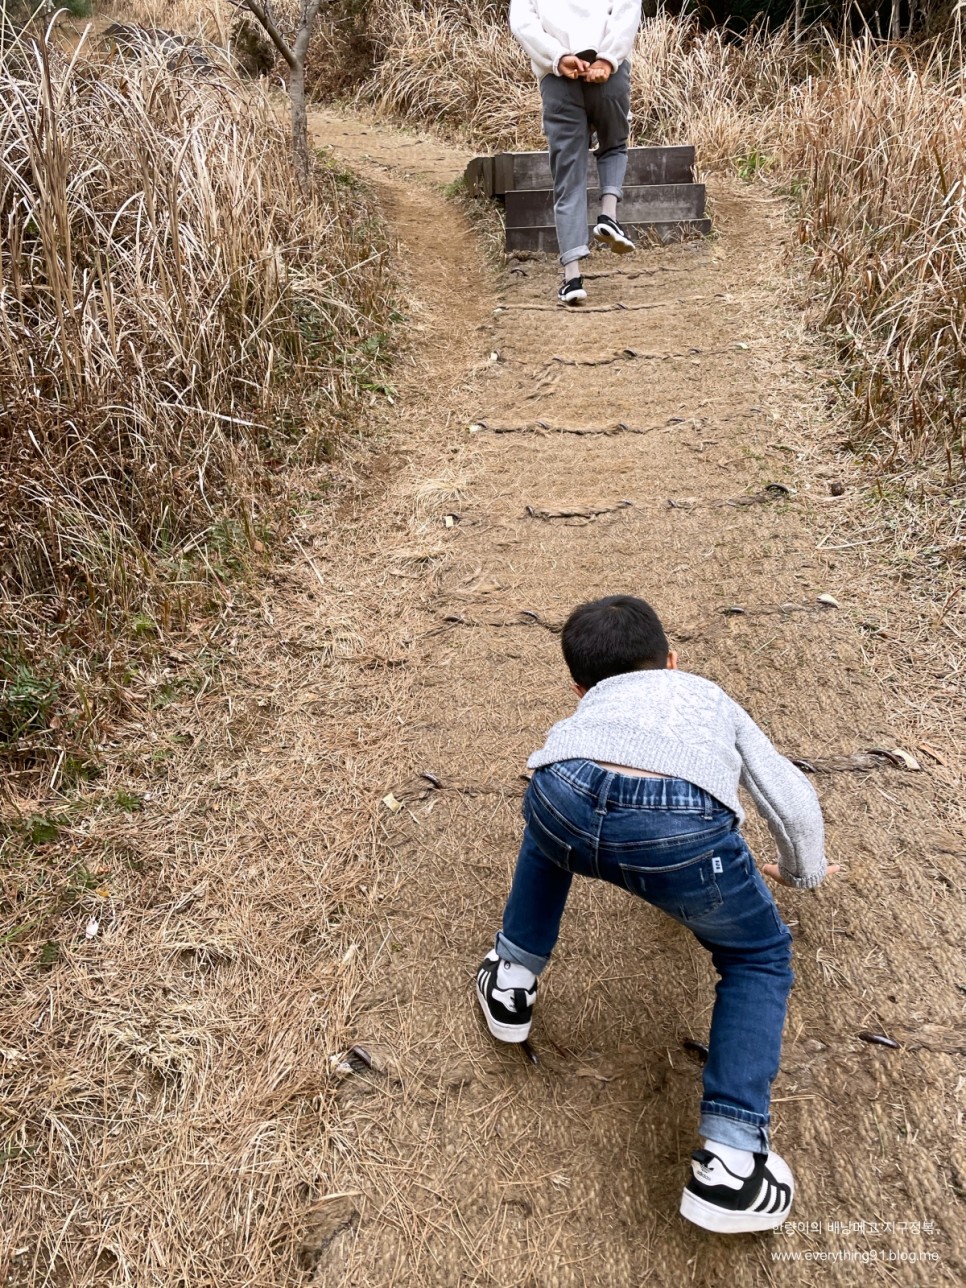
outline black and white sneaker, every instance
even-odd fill
[[[531,988],[500,988],[498,981],[500,961],[495,951],[491,951],[478,968],[476,979],[476,993],[488,1027],[492,1035],[501,1041],[509,1043],[524,1042],[529,1036],[537,987],[536,980]]]
[[[598,218],[593,230],[593,236],[598,243],[609,246],[611,250],[619,254],[624,254],[632,252],[637,248],[621,227],[617,221],[608,216],[602,214]]]
[[[774,1152],[754,1154],[755,1167],[749,1177],[736,1176],[712,1150],[701,1148],[692,1154],[692,1175],[682,1195],[680,1214],[695,1224],[711,1232],[728,1234],[769,1230],[782,1224],[788,1218],[794,1194],[794,1181],[788,1164]]]
[[[558,299],[560,303],[567,305],[573,305],[586,300],[588,292],[584,289],[582,275],[563,282],[558,291]]]

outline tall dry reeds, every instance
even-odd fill
[[[802,241],[812,254],[811,271],[822,324],[839,340],[846,389],[859,426],[859,437],[886,470],[940,457],[948,481],[966,479],[966,349],[966,124],[966,75],[961,61],[940,44],[924,51],[875,46],[867,41],[846,49],[828,48],[821,71],[793,93],[782,125],[780,164],[799,183]]]
[[[856,424],[855,441],[882,470],[912,470],[934,463],[948,483],[966,477],[963,411],[966,394],[963,336],[966,331],[966,221],[964,217],[966,72],[950,40],[920,50],[866,39],[841,43],[823,32],[796,45],[787,30],[751,32],[740,40],[699,28],[695,21],[663,15],[643,24],[632,71],[632,142],[694,142],[702,169],[725,168],[749,178],[767,172],[790,192],[801,215],[801,239],[808,252],[811,289],[822,325],[838,344],[843,364],[842,394]],[[528,63],[508,31],[504,5],[443,2],[370,6],[369,33],[380,58],[359,95],[378,112],[436,126],[483,151],[542,147],[539,99]]]
[[[168,631],[221,593],[233,565],[268,539],[283,510],[275,482],[280,466],[293,457],[326,451],[378,359],[389,309],[383,263],[384,239],[363,197],[346,177],[322,168],[307,199],[297,189],[287,137],[267,99],[221,70],[209,76],[148,46],[135,58],[92,60],[81,51],[70,62],[41,42],[0,63],[0,747],[20,764],[68,757],[96,737],[113,705],[137,688],[140,661]]]

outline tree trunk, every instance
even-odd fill
[[[322,0],[301,0],[299,24],[294,42],[290,43],[277,26],[270,10],[269,0],[235,0],[239,7],[245,8],[257,19],[288,66],[287,90],[291,105],[293,157],[300,186],[305,192],[309,185],[311,170],[308,136],[305,85],[305,63],[312,32]]]
[[[295,165],[300,185],[304,192],[308,189],[311,170],[308,137],[304,62],[300,59],[296,66],[290,69],[288,79],[288,93],[291,105],[292,125],[292,142]]]

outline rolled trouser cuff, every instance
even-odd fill
[[[611,186],[609,187],[605,187],[600,189],[601,196],[612,195],[616,197],[618,201],[622,201],[622,188]]]
[[[540,974],[549,962],[549,957],[533,954],[519,947],[505,937],[502,931],[497,934],[495,944],[495,951],[502,960],[522,965],[536,975]]]
[[[560,257],[560,262],[563,266],[588,256],[590,253],[590,248],[585,244],[574,249],[561,254]]]
[[[718,1104],[711,1109],[702,1104],[699,1131],[702,1138],[747,1151],[758,1153],[767,1153],[769,1149],[768,1124],[755,1116],[738,1110],[728,1110]]]

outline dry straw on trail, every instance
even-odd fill
[[[200,606],[221,599],[233,567],[267,539],[281,516],[276,472],[294,456],[326,455],[378,361],[389,307],[384,286],[384,239],[358,189],[346,177],[321,167],[308,200],[297,191],[287,139],[264,92],[239,82],[223,59],[172,59],[166,45],[103,55],[88,41],[68,60],[51,46],[25,40],[0,66],[0,742],[20,765],[54,759],[96,736],[108,711],[138,687],[138,658]]]

